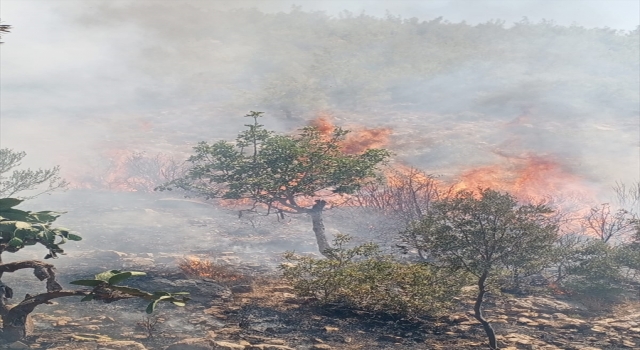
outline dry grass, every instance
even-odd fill
[[[218,263],[208,260],[193,256],[185,258],[178,262],[178,265],[182,272],[191,277],[209,278],[223,285],[234,285],[252,283],[252,278],[240,271],[235,267],[231,265]]]
[[[611,314],[618,317],[624,317],[630,315],[640,315],[640,300],[629,300],[617,305],[613,308],[613,312]]]

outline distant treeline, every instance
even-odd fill
[[[323,12],[307,12],[295,7],[288,13],[264,13],[254,9],[223,11],[202,3],[195,6],[176,6],[171,3],[155,2],[110,8],[101,23],[117,21],[135,22],[150,38],[141,58],[148,73],[179,79],[189,92],[190,98],[233,97],[239,105],[249,103],[287,114],[298,114],[324,108],[355,110],[378,108],[431,110],[437,112],[456,112],[462,109],[493,111],[506,107],[527,108],[530,104],[556,113],[583,114],[617,114],[626,117],[635,116],[639,100],[639,30],[624,32],[610,29],[555,25],[551,20],[533,23],[525,19],[515,24],[493,21],[482,24],[451,23],[441,18],[425,21],[414,18],[407,19],[389,15],[385,18],[345,13],[333,17]],[[455,105],[443,104],[443,99],[456,101]]]

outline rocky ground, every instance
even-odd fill
[[[30,209],[69,210],[60,220],[60,224],[80,231],[85,239],[66,247],[69,254],[54,261],[62,284],[109,269],[128,269],[146,271],[149,275],[131,281],[130,285],[147,290],[189,291],[193,299],[184,308],[161,304],[151,317],[144,313],[145,303],[133,300],[107,304],[80,301],[73,298],[57,299],[54,304],[40,306],[33,314],[35,333],[23,341],[0,346],[7,349],[106,350],[112,349],[187,350],[222,349],[408,349],[482,349],[485,343],[483,330],[470,314],[472,298],[461,298],[458,308],[444,317],[407,321],[337,307],[318,308],[312,301],[296,297],[291,287],[279,280],[276,268],[282,251],[289,250],[312,253],[315,245],[304,218],[278,222],[257,218],[252,222],[240,220],[230,212],[199,203],[148,195],[124,194],[69,193],[34,201]],[[564,296],[490,296],[486,304],[487,316],[496,329],[503,349],[640,349],[640,302],[632,300],[616,307],[601,306],[598,310]],[[184,275],[176,264],[187,255],[233,265],[247,278],[231,283]],[[44,290],[44,286],[26,271],[3,276],[3,282],[15,288],[16,297]],[[46,253],[34,248],[9,257],[5,261],[39,258]],[[350,226],[330,225],[342,219],[336,214],[327,218],[327,226],[346,231]],[[360,240],[376,238],[373,230],[359,231]]]

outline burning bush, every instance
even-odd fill
[[[154,156],[149,155],[144,152],[114,149],[107,152],[107,157],[109,162],[100,174],[88,174],[84,176],[71,176],[71,188],[109,189],[113,191],[136,192],[152,192],[156,187],[164,182],[173,180],[184,175],[186,170],[183,163],[178,162],[172,157],[165,154],[159,153]]]
[[[425,264],[406,264],[395,261],[391,257],[381,255],[376,244],[365,244],[349,249],[344,246],[351,239],[345,235],[338,235],[334,241],[334,248],[329,252],[333,259],[319,259],[287,253],[285,257],[289,263],[281,266],[284,276],[301,296],[316,297],[323,305],[336,304],[340,306],[400,316],[414,316],[435,315],[446,311],[451,305],[454,296],[458,295],[465,280],[464,275],[453,273],[449,270],[435,268]]]
[[[155,187],[164,182],[172,180],[184,174],[184,168],[172,158],[163,154],[158,154],[155,156],[149,156],[142,152],[132,152],[125,155],[114,161],[109,175],[107,178],[107,182],[110,188],[115,188],[128,191],[135,191],[152,192]]]

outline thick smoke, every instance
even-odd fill
[[[640,106],[637,15],[636,2],[539,2],[471,2],[451,1],[307,2],[293,9],[289,1],[146,1],[34,3],[6,1],[2,19],[15,27],[2,46],[2,146],[28,151],[32,166],[62,165],[68,178],[94,176],[96,168],[105,172],[120,150],[184,156],[196,141],[233,137],[243,124],[242,114],[250,109],[269,112],[264,124],[284,132],[302,126],[322,112],[332,113],[337,124],[393,129],[391,148],[401,160],[415,166],[453,177],[488,167],[540,160],[559,165],[570,178],[603,194],[616,181],[630,182],[639,179],[638,138]]]

